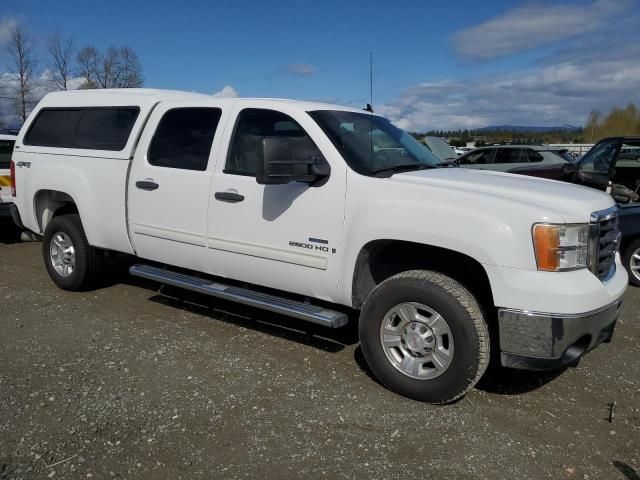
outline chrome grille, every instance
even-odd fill
[[[605,280],[609,275],[615,263],[615,255],[619,246],[620,236],[617,211],[614,209],[603,212],[596,212],[591,218],[596,222],[592,224],[592,235],[593,243],[590,262],[591,270],[600,280]]]

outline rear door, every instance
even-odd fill
[[[215,106],[186,105],[167,102],[157,107],[150,119],[133,162],[129,176],[128,191],[128,221],[129,231],[137,256],[188,268],[209,271],[203,263],[206,257],[207,212],[211,178],[225,118],[222,108]]]
[[[528,163],[527,155],[523,151],[523,149],[517,148],[498,148],[495,153],[494,162],[492,166],[492,170],[507,171],[511,169],[526,166]]]

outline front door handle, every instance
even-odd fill
[[[233,192],[225,191],[223,192],[215,192],[214,197],[218,200],[230,203],[235,203],[240,202],[244,200],[244,196],[240,194]]]
[[[136,185],[136,187],[143,190],[152,191],[158,188],[159,184],[149,180],[146,180],[142,181],[137,181],[135,185]]]

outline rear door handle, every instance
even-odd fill
[[[229,203],[235,203],[243,201],[245,197],[243,195],[233,192],[226,191],[222,192],[215,192],[214,197],[218,200]]]
[[[143,181],[137,181],[135,185],[136,185],[137,188],[144,190],[151,191],[157,189],[160,185],[152,181],[146,180]]]

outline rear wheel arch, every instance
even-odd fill
[[[80,214],[76,203],[73,197],[67,193],[62,191],[45,189],[37,191],[34,197],[34,213],[40,233],[44,233],[48,223],[56,216],[67,214]]]

